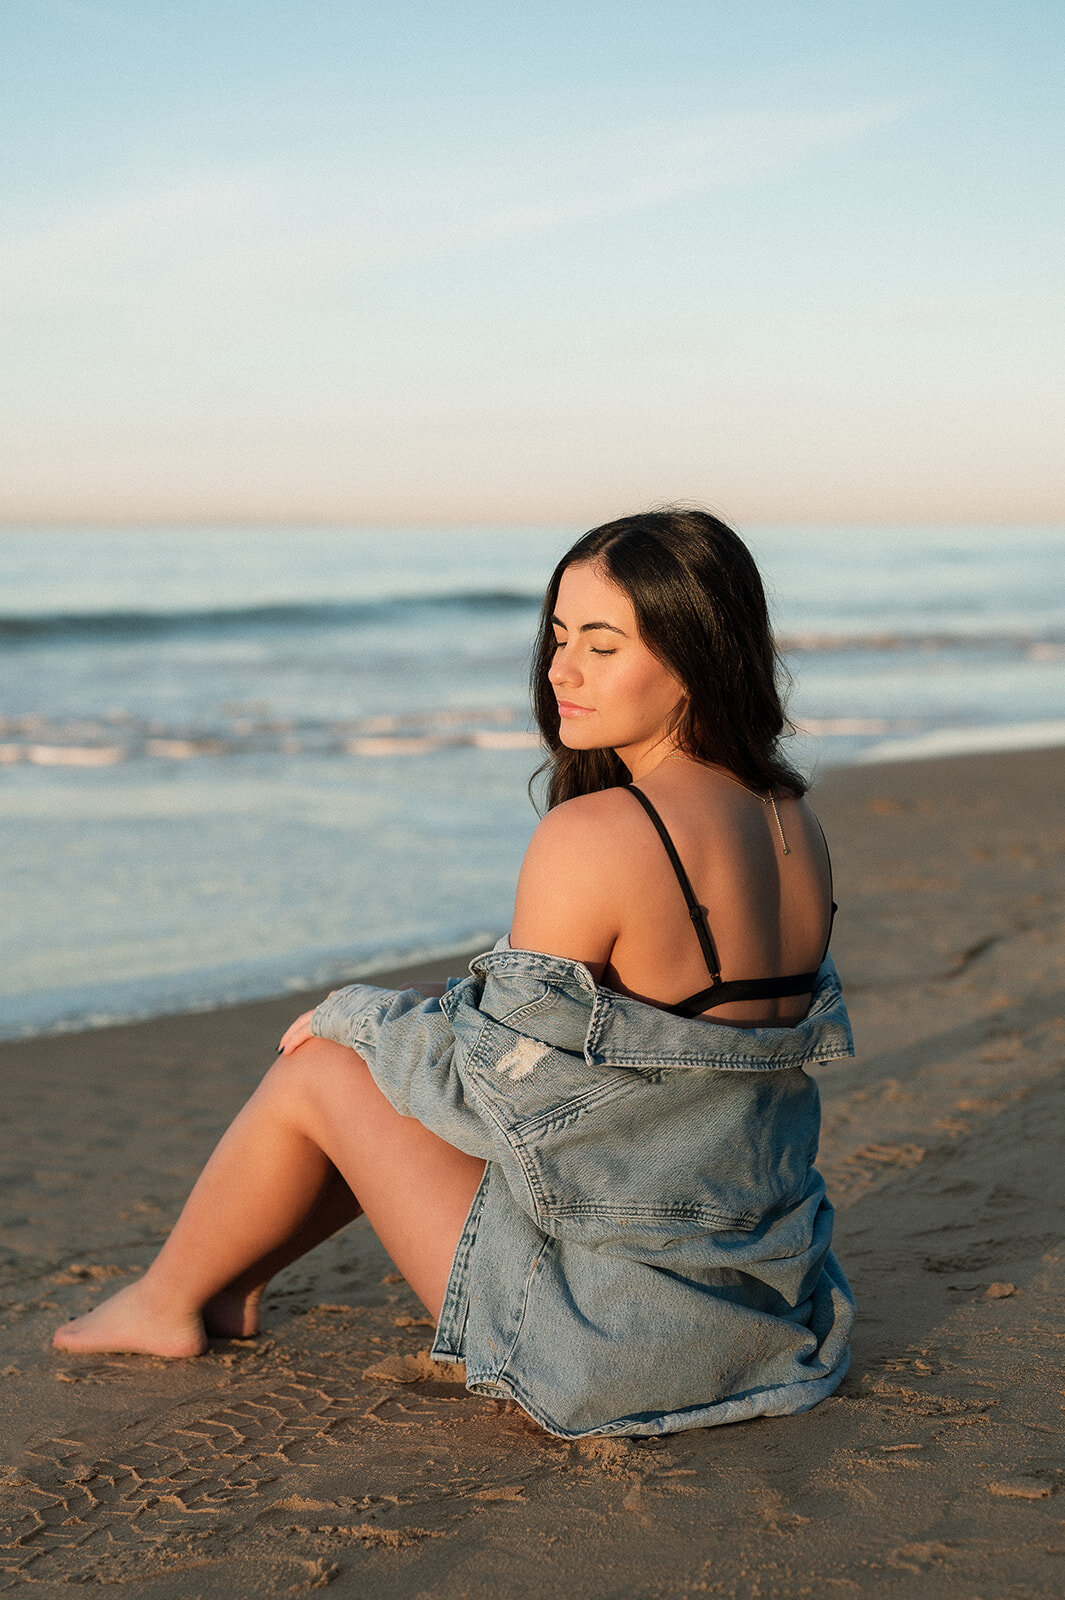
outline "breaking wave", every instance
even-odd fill
[[[243,607],[173,610],[123,610],[0,615],[0,643],[9,646],[85,642],[90,640],[115,642],[186,635],[236,635],[287,630],[311,630],[395,623],[423,611],[494,613],[536,612],[540,596],[511,590],[472,590],[409,595],[361,601],[299,603],[288,602],[264,603]]]

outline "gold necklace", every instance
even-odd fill
[[[781,844],[783,855],[791,853],[784,834],[781,821],[772,788],[764,795],[751,788],[726,769],[714,765],[714,770],[727,778],[753,797],[758,799],[763,806],[771,806]]]
[[[718,765],[707,762],[698,762],[698,758],[694,758],[679,750],[673,750],[663,759],[668,760],[677,757],[684,759],[696,760],[698,764],[704,765],[731,781],[753,797],[759,800],[762,805],[771,807],[783,854],[788,856],[791,852],[785,837],[774,794],[771,789],[764,795],[752,789],[732,773]]]

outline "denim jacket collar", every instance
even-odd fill
[[[483,982],[480,1008],[498,1017],[494,991],[510,990],[510,996],[534,983],[553,995],[553,1010],[576,1008],[586,1020],[582,1047],[575,1038],[571,1048],[581,1048],[589,1066],[610,1067],[711,1068],[718,1070],[770,1071],[810,1066],[853,1054],[853,1040],[836,967],[827,955],[819,970],[816,988],[807,1016],[791,1027],[745,1028],[704,1018],[682,1018],[648,1003],[597,985],[588,967],[579,961],[507,947],[479,956],[471,965],[472,978]],[[451,1016],[460,998],[454,989],[442,1000],[443,1009]]]

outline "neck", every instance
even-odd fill
[[[674,759],[690,759],[675,743],[663,741],[638,755],[614,751],[629,771],[632,782],[639,782],[667,762]]]

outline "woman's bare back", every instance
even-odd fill
[[[708,987],[710,975],[676,875],[651,820],[631,794],[621,787],[570,801],[543,819],[522,867],[511,944],[585,961],[604,985],[654,1003],[671,1006]],[[804,800],[777,796],[775,809],[717,768],[675,756],[657,767],[638,784],[662,818],[704,911],[724,980],[770,978],[814,971],[822,958],[830,926],[831,888],[827,850],[817,820]],[[749,1026],[787,1025],[806,1014],[809,994],[725,1003],[705,1013],[709,1020]]]

